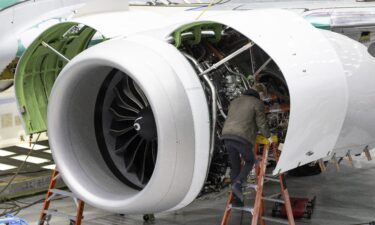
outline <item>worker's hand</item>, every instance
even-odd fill
[[[272,145],[270,144],[274,143],[274,139],[273,141],[272,134],[268,139],[269,145]]]

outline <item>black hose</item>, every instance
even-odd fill
[[[371,221],[371,222],[362,223],[356,224],[350,224],[353,225],[375,225],[375,221]]]

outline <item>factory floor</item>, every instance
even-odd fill
[[[315,210],[311,220],[306,219],[298,220],[297,224],[322,225],[336,225],[369,224],[369,222],[375,220],[375,161],[368,162],[363,158],[356,158],[354,162],[356,167],[361,167],[360,169],[350,167],[346,161],[342,162],[341,171],[337,172],[335,168],[332,164],[328,166],[328,170],[324,173],[316,176],[308,177],[294,177],[286,176],[290,194],[296,197],[302,196],[310,197],[317,196]],[[203,199],[197,199],[192,204],[185,208],[176,212],[170,213],[157,214],[155,222],[147,224],[163,225],[207,225],[220,224],[227,196],[228,190],[224,190],[220,193],[216,193]],[[137,225],[146,224],[143,220],[141,215],[115,215],[86,205],[84,213],[84,220],[83,225]],[[35,205],[20,212],[18,216],[25,219],[31,224],[36,224],[42,204]],[[54,201],[52,206],[62,212],[66,212],[74,214],[74,204],[71,199],[63,199]],[[250,217],[248,213],[233,212],[229,224],[237,225],[242,224],[250,224]],[[65,219],[54,217],[49,224],[53,225],[66,225],[69,223]],[[23,199],[22,202],[32,202],[44,197],[40,195],[31,198]],[[271,193],[277,191],[277,185],[267,186],[266,193]],[[272,209],[268,207],[268,214]],[[267,225],[274,225],[270,221]]]

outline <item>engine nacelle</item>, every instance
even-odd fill
[[[129,40],[113,40],[87,50],[70,62],[64,69],[57,80],[51,93],[48,114],[49,139],[55,161],[66,183],[73,192],[93,206],[116,212],[133,213],[158,212],[168,210],[176,206],[183,207],[194,199],[202,188],[208,170],[209,128],[209,114],[202,87],[193,69],[184,57],[172,46],[160,41],[153,41],[154,49]]]

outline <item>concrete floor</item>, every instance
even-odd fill
[[[347,163],[343,162],[341,166],[341,171],[338,173],[333,165],[329,166],[327,172],[317,176],[300,178],[296,177],[287,177],[287,181],[290,194],[296,197],[309,197],[318,196],[312,220],[299,220],[296,224],[323,225],[349,225],[362,223],[367,224],[371,221],[375,221],[375,162],[367,162],[362,158],[357,158],[355,162],[355,167],[361,167],[360,169],[349,167]],[[220,224],[221,219],[225,205],[227,194],[227,190],[214,194],[207,199],[198,199],[187,207],[179,211],[172,213],[157,214],[155,222],[151,223],[157,225],[207,225]],[[100,224],[109,225],[137,225],[146,224],[140,215],[122,216],[112,214],[86,205],[84,213],[85,218],[82,225],[96,225]],[[31,224],[36,224],[38,219],[38,215],[42,205],[38,204],[21,212],[19,216],[27,220]],[[74,214],[73,202],[68,199],[54,201],[53,206],[61,211]],[[250,224],[250,215],[245,213],[241,216],[241,212],[234,212],[229,223],[235,225],[244,224]],[[68,223],[62,219],[56,217],[49,223],[53,225],[67,225]],[[270,193],[276,191],[276,185],[271,186],[267,186],[266,192]],[[30,202],[43,197],[42,195],[22,200]],[[267,225],[274,225],[270,221]],[[251,199],[247,202],[252,202]]]

